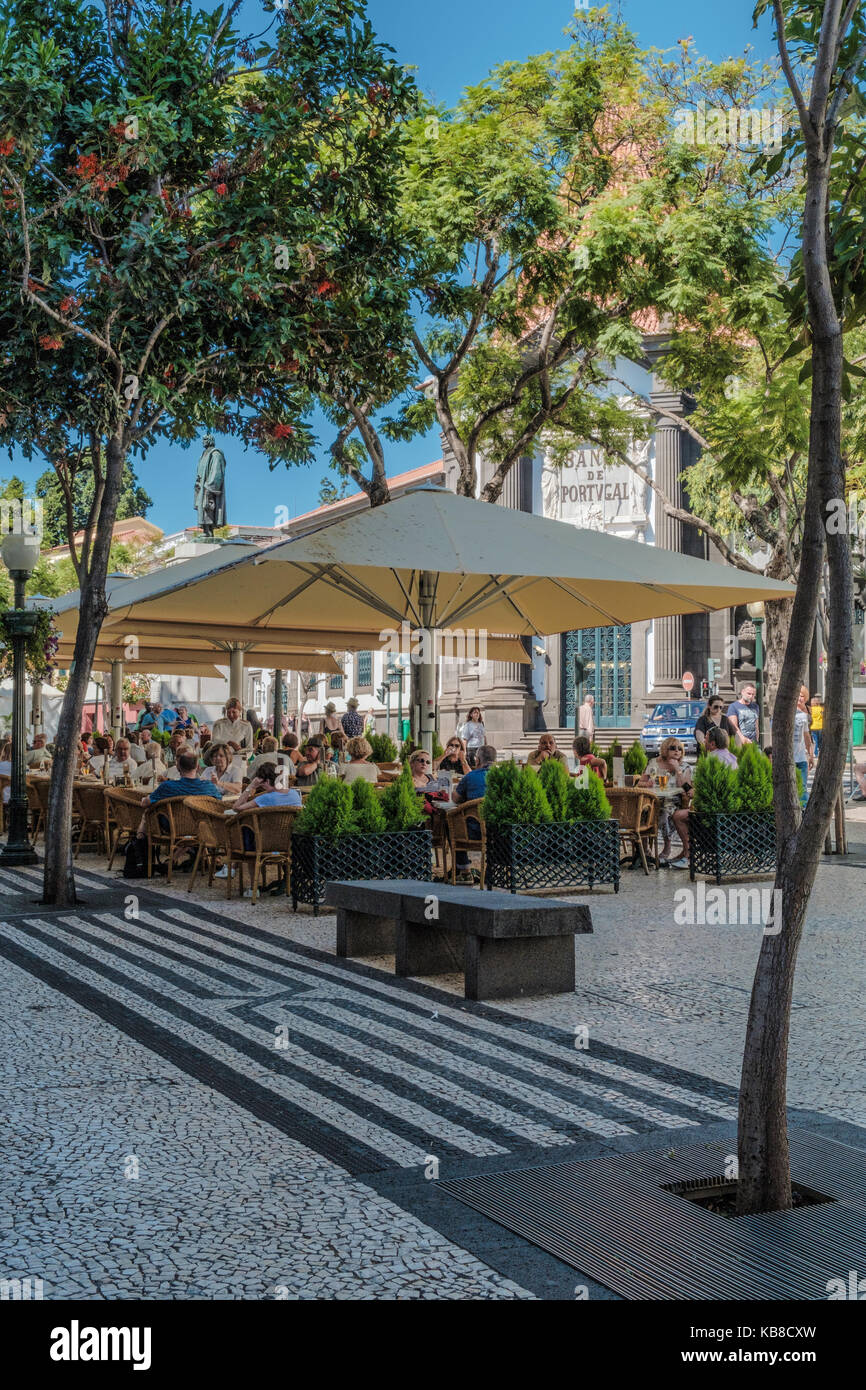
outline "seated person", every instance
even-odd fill
[[[729,735],[724,729],[712,726],[706,730],[706,746],[709,756],[717,759],[736,769],[738,765],[737,758],[729,749]]]
[[[50,769],[51,756],[47,746],[47,738],[43,733],[34,734],[32,748],[25,754],[25,765],[29,768],[39,768],[41,764]]]
[[[227,744],[211,742],[203,755],[204,769],[201,773],[201,780],[218,788],[222,795],[237,795],[242,791],[243,770],[233,761],[231,751]]]
[[[476,767],[464,775],[453,791],[453,800],[459,804],[485,796],[488,771],[497,760],[497,750],[491,745],[484,744],[478,749],[476,757]],[[470,868],[469,852],[459,850],[456,857],[457,883],[471,883],[475,880]],[[466,816],[467,833],[470,839],[481,839],[481,825],[476,817]]]
[[[198,725],[196,720],[189,715],[188,708],[184,705],[178,704],[176,711],[176,717],[174,725],[174,730],[180,730],[189,733],[197,732]]]
[[[296,766],[295,786],[313,786],[323,774],[325,761],[323,756],[324,740],[321,735],[314,735],[308,741],[301,759]]]
[[[567,768],[567,757],[557,749],[556,740],[552,734],[545,732],[540,735],[537,749],[529,755],[527,762],[528,766],[537,767],[550,758],[554,758],[561,762]]]
[[[173,767],[179,752],[191,747],[184,732],[180,730],[175,730],[171,735],[165,753],[165,761],[169,768]]]
[[[590,739],[584,735],[578,735],[573,742],[575,771],[587,765],[605,781],[607,775],[607,766],[605,761],[593,755]]]
[[[334,731],[330,736],[330,755],[331,761],[339,768],[347,764],[349,760],[349,756],[347,751],[348,737],[342,730]]]
[[[12,749],[11,739],[5,739],[0,747],[0,775],[11,779],[12,771],[12,763],[11,761]],[[10,783],[7,783],[3,791],[3,801],[8,804],[10,797]]]
[[[850,799],[855,802],[860,801],[866,801],[866,762],[859,762],[854,764],[854,775],[858,785],[858,790],[853,792]],[[768,756],[771,750],[767,750]]]
[[[207,795],[221,800],[222,794],[219,788],[212,782],[204,782],[198,775],[198,756],[190,750],[179,754],[178,759],[179,778],[175,780],[164,780],[156,788],[143,798],[142,805],[145,807],[155,805],[164,800],[172,798]],[[143,815],[138,830],[138,838],[145,838],[145,819]],[[168,818],[159,817],[160,825],[163,830],[168,830]],[[188,862],[192,864],[195,854],[191,852]]]
[[[151,730],[156,724],[156,716],[153,704],[149,701],[145,701],[142,709],[139,714],[136,726],[136,731]]]
[[[111,734],[97,735],[93,741],[93,746],[95,751],[91,753],[89,765],[91,770],[102,776],[105,763],[111,761],[114,749],[114,740]]]
[[[282,747],[285,754],[290,760],[294,768],[301,760],[301,755],[299,749],[299,740],[297,734],[290,731],[283,736],[282,743]]]
[[[437,766],[437,772],[458,773],[464,777],[470,770],[465,742],[460,736],[455,734],[447,742],[444,753]]]
[[[255,777],[240,795],[234,807],[235,812],[253,805],[263,807],[277,806],[302,807],[302,799],[299,792],[293,788],[280,787],[280,770],[275,762],[271,761],[263,764]]]
[[[108,780],[121,781],[126,777],[134,779],[139,770],[139,764],[132,759],[130,751],[130,744],[126,737],[118,739],[113,755],[109,760],[108,771]]]
[[[345,782],[350,783],[360,778],[375,784],[378,779],[378,769],[375,764],[369,761],[372,754],[372,747],[366,738],[362,736],[350,738],[347,749],[350,761],[342,766],[340,770],[340,775]]]
[[[248,764],[246,770],[246,776],[251,779],[257,776],[260,768],[267,763],[274,763],[280,765],[286,765],[293,771],[294,766],[288,755],[279,752],[276,738],[266,733],[259,742],[259,752]]]
[[[423,749],[417,749],[410,755],[409,765],[415,790],[424,797],[424,813],[431,816],[433,809],[432,802],[438,800],[449,800],[449,794],[432,775],[432,756]]]
[[[693,778],[692,770],[684,764],[684,745],[675,737],[667,737],[661,744],[658,756],[650,761],[638,781],[638,786],[652,787],[657,776],[666,775],[672,784],[683,790],[683,798],[665,798],[659,802],[659,826],[663,841],[660,861],[662,865],[670,859],[672,832],[679,827],[675,819],[675,808],[688,800],[691,790]]]
[[[137,781],[144,783],[157,783],[166,780],[168,773],[168,769],[162,758],[162,746],[155,742],[150,742],[145,745],[144,750],[147,759],[137,767],[135,776]]]
[[[142,734],[136,729],[128,736],[130,757],[139,765],[146,761],[146,756],[142,740]]]

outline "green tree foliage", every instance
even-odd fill
[[[514,814],[515,792],[520,773],[518,765],[513,758],[506,761],[499,762],[490,767],[486,781],[483,808],[485,822],[490,826],[499,827],[514,823]]]
[[[43,501],[43,538],[45,546],[54,547],[67,543],[68,532],[65,494],[58,475],[51,469],[44,472],[38,477],[33,488],[33,495]],[[131,463],[126,461],[121,474],[121,485],[116,514],[117,521],[138,516],[144,517],[153,501],[138,481]],[[94,473],[84,462],[83,470],[75,473],[72,489],[71,506],[73,531],[84,530],[93,508],[94,498]]]
[[[557,758],[550,758],[541,763],[537,770],[538,779],[544,791],[554,822],[560,822],[570,819],[570,794],[572,783],[567,770]]]
[[[295,828],[297,832],[321,836],[333,839],[352,832],[355,824],[354,804],[351,786],[336,778],[322,777],[314,784],[296,821]]]
[[[646,753],[639,740],[635,740],[626,752],[624,759],[624,769],[627,774],[635,776],[641,775],[647,766],[648,760]]]
[[[403,831],[411,829],[425,820],[422,799],[415,790],[408,764],[403,767],[400,777],[385,788],[381,794],[381,805],[388,831]]]
[[[738,760],[737,779],[737,809],[746,812],[771,813],[773,809],[773,783],[771,762],[761,750],[753,743],[747,743],[743,748]]]
[[[405,336],[404,238],[395,173],[402,122],[415,108],[414,82],[375,39],[361,0],[292,0],[275,12],[263,35],[247,39],[235,26],[238,5],[198,8],[188,0],[157,0],[135,7],[55,0],[49,15],[40,0],[0,0],[0,337],[0,444],[45,460],[72,508],[81,474],[93,475],[93,502],[75,561],[82,593],[73,672],[61,717],[49,808],[44,890],[47,901],[74,901],[69,825],[74,769],[74,733],[80,722],[86,680],[102,619],[112,533],[130,459],[138,465],[158,438],[190,443],[203,428],[238,438],[264,452],[272,466],[310,461],[315,446],[307,415],[316,392],[365,379],[377,387]]]
[[[698,760],[694,776],[694,791],[693,808],[696,814],[708,815],[734,812],[739,809],[738,794],[737,771],[718,758],[708,755]]]
[[[592,769],[586,768],[587,778],[585,787],[574,781],[569,788],[568,813],[567,820],[606,820],[611,818],[612,810],[601,779]]]
[[[386,830],[386,821],[379,795],[373,786],[363,778],[358,778],[350,784],[353,813],[353,829],[358,833],[369,834]]]

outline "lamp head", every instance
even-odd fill
[[[758,601],[747,604],[747,612],[753,621],[757,620],[759,621],[765,619],[765,606],[763,602]]]
[[[41,539],[40,535],[33,531],[20,529],[7,532],[0,540],[0,551],[3,561],[10,573],[30,576],[35,568],[39,559]]]

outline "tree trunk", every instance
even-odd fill
[[[786,1106],[787,1056],[794,974],[807,906],[845,767],[852,674],[853,590],[848,536],[826,535],[827,503],[845,495],[845,473],[841,453],[842,333],[829,275],[826,240],[829,158],[810,153],[803,231],[803,254],[812,338],[813,368],[808,477],[801,564],[774,712],[773,741],[774,804],[779,855],[775,887],[782,893],[782,920],[771,923],[763,938],[749,1008],[739,1104],[738,1149],[738,1214],[787,1209],[792,1205]],[[830,576],[831,614],[822,755],[809,803],[801,818],[795,780],[793,733],[798,691],[806,667],[820,596],[825,549]]]
[[[769,716],[774,706],[784,664],[793,607],[793,600],[784,599],[765,604],[765,624],[763,633],[764,647],[764,706],[763,713],[765,729],[769,731]],[[800,674],[805,679],[806,673],[805,668]]]
[[[57,751],[53,764],[45,838],[43,903],[69,907],[77,901],[72,861],[71,832],[72,797],[84,700],[99,632],[107,610],[105,587],[125,453],[121,436],[117,435],[109,440],[106,450],[105,483],[91,553],[83,558],[78,627],[74,655],[74,667],[62,706],[56,739]]]

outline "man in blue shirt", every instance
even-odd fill
[[[202,780],[198,774],[198,759],[196,753],[186,752],[178,756],[176,766],[180,775],[177,779],[163,781],[142,801],[144,806],[157,804],[164,800],[189,796],[211,796],[221,800],[223,792],[211,782]],[[143,815],[137,834],[139,839],[145,838],[145,820]],[[168,831],[168,818],[160,816],[160,824],[164,830]],[[189,859],[190,865],[195,856],[190,853]]]
[[[156,703],[153,707],[154,712],[157,716],[156,723],[157,727],[163,732],[168,732],[174,729],[177,719],[177,713],[172,707],[163,707]]]
[[[476,755],[476,766],[462,777],[453,791],[452,798],[456,803],[462,803],[484,797],[488,772],[497,759],[497,751],[493,746],[485,744],[478,749]],[[468,852],[459,850],[456,855],[457,883],[473,883],[474,878],[469,866],[470,862]],[[481,840],[481,825],[477,818],[468,815],[466,822],[468,837],[473,840]]]

